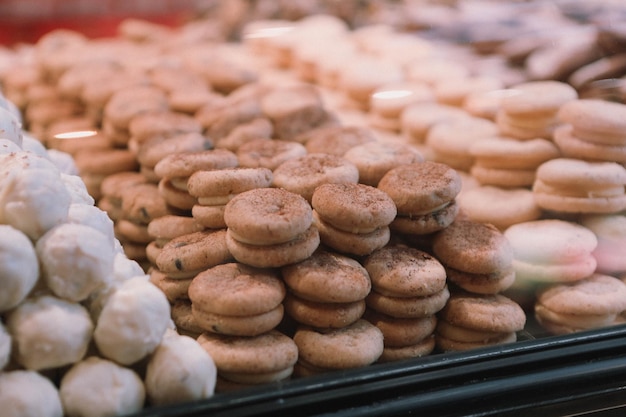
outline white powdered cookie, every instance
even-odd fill
[[[39,265],[36,253],[33,245],[27,236],[20,231],[8,225],[0,225],[0,286],[2,290],[0,293],[0,312],[6,311],[18,305],[28,294],[35,285],[39,277]]]
[[[24,370],[16,370],[14,371],[0,373],[0,406],[3,416],[8,417],[62,417],[64,412],[58,390],[51,381],[37,372]]]

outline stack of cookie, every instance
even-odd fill
[[[434,333],[437,321],[436,315],[446,304],[450,295],[446,280],[446,272],[442,264],[430,254],[411,247],[396,245],[388,245],[368,256],[363,263],[370,276],[373,288],[366,298],[367,308],[365,318],[381,330],[384,336],[384,349],[379,361],[392,361],[427,355],[431,353],[435,347],[435,338]]]
[[[526,319],[525,313],[519,305],[501,293],[508,289],[515,282],[514,251],[503,233],[492,225],[465,220],[457,220],[445,229],[437,233],[433,240],[433,253],[445,267],[448,281],[454,285],[449,302],[439,315],[439,321],[436,332],[438,347],[443,350],[464,350],[472,347],[498,344],[516,340],[516,332],[523,329]],[[483,305],[488,311],[481,313],[462,313],[467,304]],[[493,308],[494,317],[502,315],[502,320],[483,320],[480,315],[488,315]]]

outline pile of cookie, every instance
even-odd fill
[[[107,212],[97,207],[69,154],[45,149],[39,141],[20,129],[20,113],[10,106],[1,106],[0,111],[0,190],[0,248],[2,292],[0,299],[0,404],[11,415],[61,416],[66,415],[116,415],[137,412],[148,404],[155,405],[205,398],[213,396],[216,380],[215,362],[195,339],[178,334],[172,324],[170,305],[162,291],[150,282],[149,277],[137,262],[127,257],[120,242],[115,236],[118,232]]]
[[[296,22],[258,21],[244,28],[242,43],[225,43],[209,37],[188,38],[184,29],[160,32],[152,25],[139,25],[113,39],[90,40],[69,31],[53,31],[19,57],[21,79],[17,69],[2,79],[8,97],[16,97],[26,125],[49,151],[69,152],[95,206],[109,215],[124,256],[138,262],[164,297],[178,334],[193,337],[215,361],[218,391],[331,371],[515,341],[531,313],[552,334],[615,324],[626,307],[626,285],[619,278],[626,268],[613,248],[623,248],[626,170],[615,157],[622,153],[624,105],[580,98],[572,85],[559,81],[530,81],[512,77],[508,65],[484,74],[470,63],[480,59],[465,48],[396,31],[387,26],[351,28],[333,16],[315,15]],[[54,117],[38,118],[34,110],[43,105]]]

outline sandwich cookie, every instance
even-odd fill
[[[568,158],[558,158],[546,162],[539,166],[536,173],[536,178],[532,188],[537,203],[542,209],[562,213],[617,213],[626,209],[626,196],[625,192],[626,178],[626,168],[616,162],[590,162]]]
[[[191,133],[202,134],[202,125],[193,117],[189,115],[168,110],[163,111],[157,111],[140,114],[131,119],[128,128],[130,135],[128,148],[136,152],[144,144],[151,141],[159,139],[164,139],[172,137]]]
[[[263,269],[252,267],[236,262],[217,265],[199,273],[193,280],[189,288],[189,297],[191,301],[192,312],[197,324],[208,332],[240,336],[256,336],[274,329],[283,319],[284,308],[282,303],[286,294],[285,285],[276,271],[272,269]]]
[[[564,334],[609,326],[615,324],[617,318],[626,308],[626,284],[616,277],[595,273],[584,279],[571,283],[555,284],[542,289],[538,294],[534,310],[535,317],[542,327],[553,334]]]
[[[177,279],[187,279],[196,275],[200,272],[206,269],[233,260],[226,244],[226,232],[223,228],[217,230],[208,230],[190,233],[173,238],[164,245],[156,258],[156,265],[159,270],[170,278]]]
[[[364,319],[360,319],[350,325],[337,329],[316,329],[306,326],[299,326],[292,338],[298,348],[299,355],[293,375],[300,376],[314,375],[339,370],[357,368],[367,366],[377,361],[384,349],[382,331]]]
[[[515,284],[511,289],[522,297],[530,293],[534,298],[534,293],[538,287],[548,284],[573,282],[586,278],[595,272],[598,263],[592,254],[598,245],[598,239],[592,231],[580,224],[558,219],[543,219],[534,221],[521,223],[511,226],[504,231],[504,235],[513,249],[514,257],[513,263],[516,276]]]
[[[558,116],[559,109],[565,104],[578,98],[578,93],[573,87],[564,82],[548,80],[532,81],[519,84],[511,88],[511,93],[502,98],[496,120],[500,134],[523,140],[538,138],[552,139],[553,131],[560,123]]]
[[[152,265],[156,267],[156,258],[165,244],[174,238],[185,235],[204,230],[206,228],[196,221],[193,217],[174,214],[168,214],[152,219],[148,224],[147,231],[153,240],[146,246],[146,252],[148,259]]]
[[[102,196],[101,185],[104,179],[109,175],[115,174],[120,172],[137,171],[139,166],[134,155],[129,150],[120,148],[104,148],[100,149],[87,149],[79,151],[74,155],[75,163],[79,173],[85,184],[89,193],[96,201]]]
[[[420,162],[396,167],[387,172],[380,181],[377,188],[389,195],[396,205],[398,214],[390,225],[391,230],[410,235],[427,235],[447,227],[453,222],[458,213],[458,206],[455,199],[461,189],[462,183],[461,177],[453,168],[441,163],[430,161]]]
[[[224,392],[233,387],[240,388],[289,379],[292,374],[299,355],[298,348],[291,338],[275,330],[271,330],[262,334],[251,337],[224,335],[210,332],[206,332],[199,336],[197,340],[202,347],[214,360],[218,374],[216,392]]]
[[[188,191],[187,184],[188,178],[195,172],[201,170],[206,170],[219,169],[231,167],[236,167],[238,163],[236,155],[230,151],[218,149],[199,152],[191,152],[171,154],[161,160],[155,165],[154,170],[155,175],[160,179],[158,184],[160,193],[165,200],[172,206],[182,210],[191,210],[197,202],[197,198],[190,195]]]
[[[444,265],[449,281],[468,292],[482,294],[493,294],[501,292],[510,287],[515,282],[514,251],[502,232],[493,225],[466,220],[458,220],[443,230],[437,233],[433,240],[432,250],[437,259]]]
[[[270,120],[265,117],[258,117],[243,123],[235,127],[225,136],[216,138],[216,148],[226,149],[236,153],[239,147],[251,141],[262,139],[268,140],[273,138],[273,126]]]
[[[273,172],[274,176],[273,183],[274,187],[281,188],[300,195],[310,202],[315,189],[320,185],[327,183],[357,183],[359,179],[359,173],[358,168],[342,157],[323,153],[310,153],[301,157],[288,160],[277,167]]]
[[[361,256],[367,255],[384,246],[389,242],[390,235],[389,224],[395,219],[397,212],[395,204],[389,195],[377,188],[363,184],[355,183],[345,183],[341,184],[327,183],[319,186],[315,189],[311,201],[315,223],[319,230],[321,243],[340,252]]]
[[[438,315],[438,321],[435,333],[437,348],[445,352],[450,351],[463,351],[476,348],[515,342],[517,338],[516,332],[523,330],[526,322],[526,316],[522,308],[514,301],[501,294],[475,294],[464,292],[454,292],[446,305]]]
[[[310,131],[305,134],[306,140],[304,144],[307,153],[324,153],[338,156],[342,156],[352,147],[376,141],[373,131],[366,127],[354,125],[331,125],[317,128]]]
[[[266,168],[273,171],[280,165],[288,160],[304,156],[307,152],[305,146],[298,142],[276,139],[255,138],[243,144],[237,149],[236,153],[241,167],[254,168]]]
[[[415,103],[436,101],[435,95],[432,88],[425,83],[405,81],[401,82],[384,84],[376,88],[372,93],[370,97],[368,117],[369,115],[369,123],[373,128],[387,130],[395,132],[400,132],[402,126],[401,117],[403,110],[407,107]]]
[[[236,167],[230,168],[197,171],[190,176],[187,182],[188,193],[197,199],[197,203],[192,208],[192,215],[197,222],[208,228],[225,228],[224,213],[226,204],[235,196],[245,191],[260,188],[268,188],[272,183],[273,176],[272,171],[266,168],[253,168]]]
[[[592,253],[597,262],[596,272],[617,276],[626,273],[626,259],[623,255],[626,249],[626,217],[622,214],[594,214],[582,216],[579,220],[580,224],[593,232],[598,240],[598,244]]]
[[[534,181],[537,168],[543,163],[561,156],[559,148],[550,140],[539,138],[524,140],[498,136],[475,141],[469,148],[469,152],[474,161],[469,171],[481,184],[506,188],[531,187]]]
[[[227,245],[234,258],[243,263],[258,267],[279,267],[305,260],[316,250],[320,242],[319,232],[313,224],[312,208],[302,196],[280,188],[264,188],[246,191],[239,194],[227,203],[224,212],[224,220],[227,226]]]
[[[338,328],[346,326],[361,318],[365,310],[365,298],[371,290],[371,284],[369,276],[364,267],[354,259],[325,249],[320,248],[304,261],[281,268],[281,275],[287,287],[288,291],[284,304],[286,313],[298,323],[318,328]]]
[[[401,131],[402,135],[407,138],[410,143],[419,144],[423,144],[431,128],[437,124],[449,122],[461,118],[467,118],[468,114],[463,110],[457,107],[434,102],[420,102],[409,105],[405,108],[400,115]]]
[[[368,308],[391,317],[408,319],[430,317],[443,308],[449,296],[446,280],[446,274],[444,266],[435,258],[431,255],[418,249],[400,245],[388,245],[365,258],[363,264],[370,276],[372,283],[372,289],[366,298]]]

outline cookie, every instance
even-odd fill
[[[366,298],[366,303],[368,308],[392,317],[401,318],[420,318],[432,316],[442,309],[445,305],[450,295],[447,284],[443,289],[435,292],[429,295],[412,297],[403,295],[395,296],[385,295],[375,290],[371,291]]]
[[[428,355],[434,351],[436,346],[434,332],[433,334],[425,338],[421,341],[413,345],[398,347],[385,347],[381,355],[378,360],[379,363],[383,363],[392,362],[415,358],[419,358]]]
[[[495,123],[485,119],[472,117],[469,116],[464,118],[450,120],[445,123],[441,123],[437,124],[431,128],[426,136],[425,143],[432,151],[432,159],[437,162],[444,163],[455,169],[464,171],[468,171],[474,163],[474,157],[469,150],[472,145],[480,140],[492,137],[498,135],[498,129]]]
[[[624,184],[626,184],[626,168],[614,162],[589,162],[568,158],[558,158],[543,163],[537,170],[536,179],[533,185],[533,192],[537,203],[542,209],[567,213],[614,213],[622,211],[626,206],[626,196],[624,192]]]
[[[274,128],[272,122],[268,119],[264,117],[258,117],[256,118],[241,124],[235,127],[225,136],[217,138],[216,143],[216,147],[229,150],[236,152],[243,145],[251,141],[254,141],[258,139],[272,139]]]
[[[533,287],[540,283],[550,283],[573,282],[584,278],[592,274],[596,270],[597,262],[592,253],[598,245],[598,239],[592,231],[578,224],[564,220],[552,219],[545,219],[521,223],[509,227],[503,233],[514,251],[514,259],[513,263],[516,273],[516,286],[528,286]]]
[[[230,233],[236,240],[254,245],[268,245],[288,242],[308,230],[312,223],[312,208],[304,198],[286,190],[274,188],[254,189],[239,194],[228,202],[224,213],[224,217]]]
[[[398,166],[387,172],[380,181],[377,188],[387,193],[396,204],[398,214],[396,218],[390,225],[390,229],[409,234],[429,234],[447,227],[456,217],[458,210],[455,199],[461,189],[462,183],[461,178],[457,172],[447,165],[431,161]]]
[[[337,228],[328,223],[320,217],[318,213],[314,210],[313,216],[315,227],[318,229],[321,243],[328,247],[345,254],[360,256],[364,256],[368,255],[374,251],[383,247],[390,241],[391,235],[390,227],[386,226],[380,227],[370,232],[357,233],[347,232]]]
[[[386,129],[394,131],[400,131],[401,127],[401,115],[404,109],[414,103],[425,102],[434,102],[436,99],[432,88],[425,83],[413,82],[400,82],[394,83],[384,84],[376,88],[372,93],[369,100],[369,122],[372,127]]]
[[[304,326],[299,327],[292,338],[298,348],[298,362],[303,368],[312,367],[315,371],[326,372],[334,370],[356,368],[366,366],[375,362],[381,355],[384,347],[382,333],[377,327],[362,318],[350,325],[339,329],[325,330],[317,330]]]
[[[357,261],[349,257],[321,248],[304,261],[281,268],[281,275],[285,283],[291,292],[301,298],[307,300],[328,303],[348,303],[364,299],[369,293],[371,289],[371,282],[367,270]]]
[[[359,54],[352,59],[339,69],[339,77],[338,81],[339,87],[354,106],[364,110],[368,110],[371,94],[379,87],[383,85],[402,81],[405,78],[401,67],[397,63],[376,59],[375,57]]]
[[[302,233],[297,235],[287,242],[272,244],[266,244],[246,243],[234,237],[229,226],[226,232],[226,242],[228,250],[237,261],[249,265],[261,268],[277,268],[302,261],[311,256],[320,244],[320,233],[315,225],[312,225]]]
[[[554,141],[559,148],[564,157],[579,159],[590,161],[611,162],[616,162],[622,164],[626,162],[626,144],[609,145],[588,140],[582,139],[574,134],[572,125],[566,124],[555,129],[554,134]]]
[[[438,80],[432,87],[436,100],[440,103],[453,106],[462,107],[467,97],[473,93],[483,92],[486,93],[503,89],[505,87],[501,79],[495,76],[483,75],[478,75],[446,80]]]
[[[256,385],[290,378],[298,356],[298,348],[291,338],[275,330],[272,330],[254,337],[242,337],[223,335],[206,332],[199,336],[198,342],[209,354],[213,359],[217,368],[218,376],[227,381],[237,383],[245,386]],[[218,380],[217,391],[221,386]]]
[[[273,171],[274,175],[273,186],[287,190],[300,195],[310,202],[316,187],[325,183],[357,183],[359,174],[358,169],[351,163],[345,159],[339,156],[320,153],[311,153],[301,157],[288,160],[280,165]]]
[[[470,173],[482,184],[503,187],[531,187],[534,181],[536,168],[544,162],[560,157],[561,153],[559,149],[553,142],[546,139],[536,138],[523,141],[505,137],[494,137],[478,140],[469,147],[469,153],[473,156],[474,162],[470,169]]]
[[[165,244],[156,259],[156,265],[158,269],[169,277],[176,279],[178,278],[183,279],[192,277],[206,269],[228,261],[232,259],[226,243],[226,230],[222,229],[195,232],[176,237]]]
[[[306,140],[304,144],[307,153],[324,153],[338,156],[342,156],[352,147],[375,141],[376,139],[373,132],[366,127],[354,125],[331,125],[314,129],[306,133]]]
[[[97,200],[102,194],[100,187],[104,179],[109,175],[121,172],[130,171],[137,171],[139,166],[133,153],[126,149],[108,148],[110,149],[87,149],[77,152],[74,156],[75,162],[81,177],[85,183],[90,194]]]
[[[426,140],[427,134],[434,125],[441,123],[447,123],[453,120],[469,117],[466,112],[456,107],[435,102],[425,102],[421,103],[416,103],[406,107],[403,111],[400,117],[402,134],[412,143],[423,144]]]
[[[140,114],[132,118],[129,123],[128,128],[130,135],[130,141],[134,145],[128,147],[137,149],[142,144],[154,139],[172,137],[191,133],[202,134],[202,125],[193,117],[189,115],[168,110],[163,110]]]
[[[260,102],[261,110],[273,123],[275,137],[279,139],[287,140],[291,139],[301,133],[314,127],[323,121],[326,115],[323,102],[320,94],[315,86],[306,84],[275,87],[263,96]]]
[[[191,302],[188,298],[186,299],[179,298],[172,303],[171,308],[171,315],[177,332],[182,335],[187,335],[196,339],[205,331],[202,327],[198,325],[192,311]]]
[[[153,220],[172,213],[172,209],[167,204],[156,185],[151,183],[139,183],[135,185],[130,185],[119,191],[119,196],[121,200],[120,214],[120,218],[147,225]]]
[[[393,142],[386,143],[378,140],[354,146],[344,153],[343,157],[356,166],[359,172],[359,182],[368,185],[376,187],[381,178],[390,170],[396,166],[409,164],[423,162],[424,158],[422,154],[415,148],[403,143]]]
[[[512,300],[500,294],[486,295],[481,295],[462,292],[452,294],[446,305],[438,315],[439,321],[435,331],[437,347],[444,351],[457,351],[482,346],[487,346],[511,342],[516,340],[516,333],[524,328],[526,321],[526,315],[520,306]]]
[[[383,334],[385,347],[398,348],[416,345],[432,335],[435,329],[437,322],[436,316],[432,316],[421,318],[395,318],[369,309],[364,318],[368,321],[380,329]]]
[[[181,236],[201,231],[205,228],[201,225],[192,217],[173,214],[169,214],[154,218],[148,223],[148,232],[158,246],[162,248],[164,245],[172,239]]]
[[[6,325],[13,341],[13,357],[18,364],[27,369],[34,370],[43,370],[56,368],[72,364],[81,360],[86,354],[94,328],[91,318],[86,308],[77,303],[61,299],[51,295],[39,295],[25,300],[7,315]]]
[[[275,139],[270,140],[261,138],[255,138],[242,145],[237,149],[236,153],[241,167],[256,168],[266,168],[273,171],[280,165],[288,160],[304,156],[307,152],[305,147],[298,142]]]
[[[613,102],[595,99],[579,99],[567,103],[561,106],[558,115],[560,121],[572,126],[571,134],[581,140],[601,145],[616,146],[622,146],[626,144],[626,136],[623,132],[626,127],[624,124],[624,117],[626,110],[626,106],[620,103]]]
[[[123,195],[125,190],[130,187],[137,184],[142,184],[148,182],[146,178],[141,173],[134,171],[122,171],[108,176],[102,180],[100,187],[101,197],[97,204],[101,208],[115,221],[125,215],[122,208]]]
[[[472,116],[484,118],[495,122],[497,113],[501,106],[501,100],[507,95],[514,94],[514,92],[506,88],[487,91],[478,91],[472,92],[466,95],[460,107]]]
[[[578,98],[577,91],[570,85],[561,81],[542,80],[522,83],[514,86],[510,95],[506,95],[500,102],[501,107],[496,116],[496,121],[501,134],[523,140],[537,138],[551,139],[554,128],[560,123],[557,116],[561,106]]]
[[[128,129],[131,121],[134,117],[144,113],[155,111],[163,111],[168,109],[168,105],[166,93],[155,86],[149,86],[135,86],[116,91],[111,96],[104,107],[103,116],[113,127],[121,129]]]
[[[626,285],[616,277],[595,273],[586,278],[569,284],[555,284],[542,289],[537,296],[534,313],[538,321],[545,329],[554,334],[563,334],[608,326],[614,324],[617,317],[626,307]]]
[[[282,303],[286,292],[284,284],[276,273],[271,270],[264,270],[237,263],[224,263],[207,269],[197,274],[189,288],[189,297],[192,303],[192,310],[196,323],[207,331],[217,333],[241,336],[256,336],[275,328],[283,318],[283,307]]]
[[[178,279],[170,278],[164,273],[153,267],[149,272],[150,282],[160,289],[165,295],[170,303],[173,304],[177,301],[183,299],[189,299],[188,292],[189,285],[190,285],[193,278]]]
[[[502,231],[515,224],[539,219],[543,213],[540,207],[536,204],[533,192],[526,188],[505,188],[494,186],[484,185],[463,191],[457,199],[460,209],[468,220],[480,223],[489,223]]]
[[[38,372],[33,370],[8,370],[0,375],[0,388],[3,394],[3,398],[1,403],[2,407],[7,409],[14,408],[19,408],[21,413],[46,417],[51,417],[62,416],[64,411],[60,396],[57,388],[50,379]],[[36,399],[32,398],[32,389],[39,393]]]
[[[626,239],[626,217],[621,214],[610,214],[604,215],[601,214],[597,215],[588,215],[582,216],[579,220],[580,224],[593,232],[598,240],[598,244],[592,253],[597,262],[596,272],[617,276],[626,271],[626,263],[623,256]]]
[[[38,280],[40,271],[38,258],[33,244],[29,238],[21,231],[9,225],[0,225],[1,234],[0,243],[0,260],[3,291],[0,300],[0,311],[5,312],[15,307],[21,303],[35,286]]]
[[[318,302],[305,299],[291,293],[288,293],[283,303],[285,309],[285,313],[296,322],[300,324],[322,329],[342,328],[350,325],[362,317],[365,311],[366,307],[364,300],[344,303],[326,302]]]

